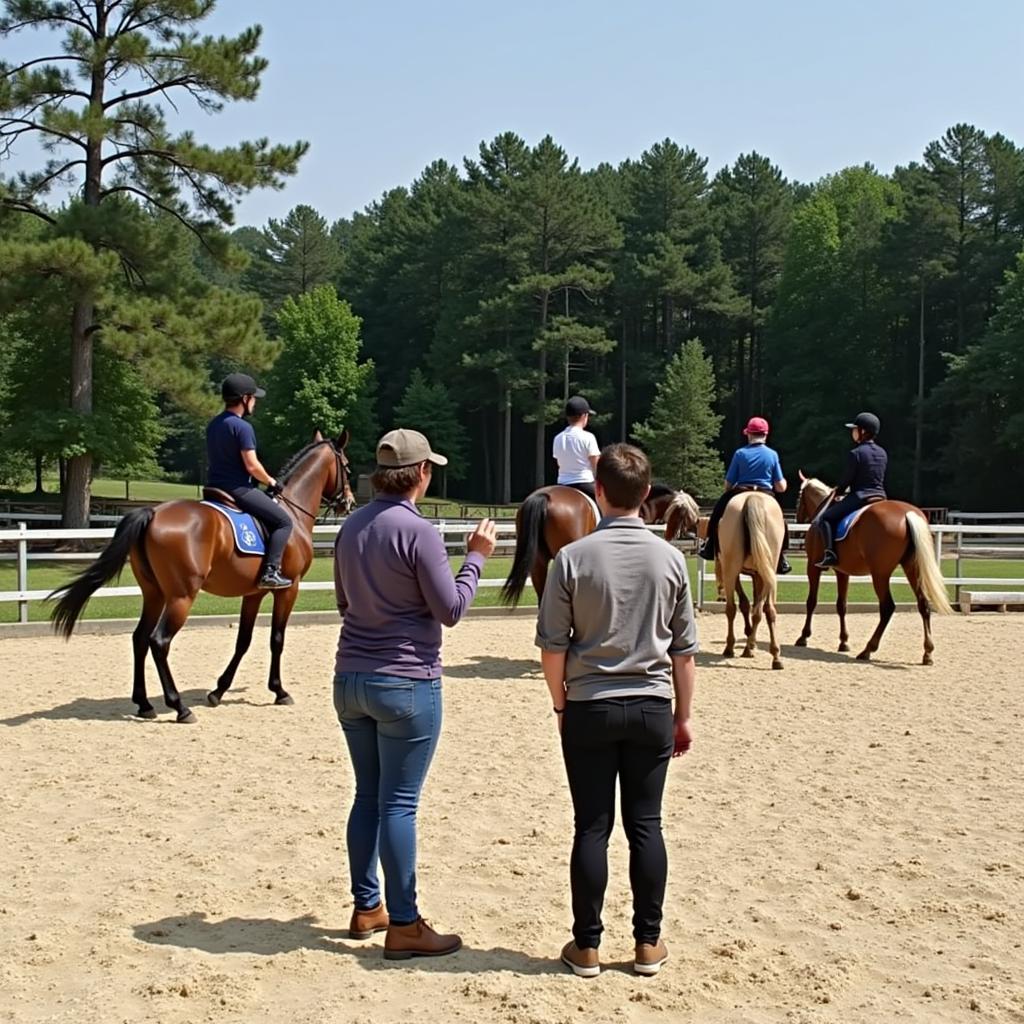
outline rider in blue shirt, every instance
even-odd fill
[[[209,422],[206,431],[208,474],[207,481],[209,486],[218,488],[230,494],[239,508],[251,514],[267,527],[268,533],[266,558],[258,583],[260,589],[286,589],[292,585],[292,580],[282,575],[280,570],[284,550],[293,528],[291,516],[271,497],[281,492],[280,484],[265,469],[256,455],[256,436],[248,418],[252,415],[257,399],[266,396],[264,392],[248,374],[236,373],[228,376],[222,383],[222,395],[226,408]],[[261,491],[255,483],[265,483],[268,487],[267,492]]]
[[[706,560],[714,560],[717,553],[717,534],[719,522],[729,502],[739,493],[755,490],[779,494],[785,492],[787,485],[777,452],[766,444],[769,426],[765,418],[755,416],[750,419],[743,432],[747,436],[748,444],[734,453],[726,475],[726,490],[714,507],[708,525],[707,537],[699,551],[699,555]],[[779,574],[788,574],[792,568],[783,554],[788,548],[788,527],[784,535],[783,546],[777,570]]]
[[[822,534],[825,548],[823,558],[816,565],[822,569],[835,566],[838,562],[833,539],[836,528],[843,518],[868,503],[886,498],[885,477],[887,466],[887,453],[874,440],[880,429],[879,417],[866,411],[857,415],[853,421],[844,425],[850,429],[856,445],[848,454],[846,468],[834,491],[832,500],[814,521]],[[839,501],[834,499],[847,492]]]

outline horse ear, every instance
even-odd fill
[[[335,442],[335,446],[339,451],[343,451],[347,446],[350,440],[350,431],[345,427],[339,435]]]
[[[801,468],[798,471],[799,478],[801,482],[806,482],[807,478]]]
[[[324,440],[323,436],[320,430],[318,428],[314,433],[313,438],[313,442],[317,443]]]

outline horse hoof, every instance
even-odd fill
[[[177,720],[178,724],[196,724],[198,720],[191,709],[184,709],[178,713]]]
[[[735,658],[735,652],[732,648],[728,648],[723,651],[722,658]]]
[[[290,695],[286,694],[282,694],[276,698],[275,705],[294,705],[294,700]]]
[[[840,652],[849,652],[850,648],[848,643],[840,643],[838,650]]]
[[[783,665],[781,659],[774,659],[771,666],[773,670],[783,670]]]
[[[870,661],[871,653],[866,650],[860,653],[856,656],[856,660],[866,662]]]
[[[800,636],[795,643],[795,646],[802,647],[807,647],[807,638],[803,636]]]
[[[157,712],[151,707],[144,710],[140,709],[136,712],[136,717],[146,720],[152,720],[157,718]]]
[[[206,696],[207,704],[211,707],[218,707],[221,703],[221,696],[215,691],[210,691]]]
[[[741,657],[751,659],[754,657],[754,653],[751,649],[746,649],[742,652]]]
[[[924,654],[922,661],[922,665],[926,665],[928,666],[933,665],[933,660],[931,654]]]

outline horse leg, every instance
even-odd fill
[[[283,688],[280,669],[286,625],[298,595],[298,583],[285,590],[274,591],[271,630],[271,663],[268,687],[275,695],[275,705],[290,705],[294,703],[293,699]]]
[[[863,651],[857,656],[857,660],[869,661],[872,654],[876,652],[879,646],[881,638],[895,610],[895,603],[892,597],[889,574],[879,572],[872,575],[874,588],[879,600],[880,621]]]
[[[932,654],[934,650],[934,645],[931,634],[930,617],[931,610],[930,605],[920,588],[920,577],[914,556],[910,555],[902,564],[908,581],[917,598],[917,607],[922,620],[924,632],[924,652],[922,660],[922,665],[933,665]]]
[[[744,630],[746,638],[750,636],[752,627],[750,615],[751,605],[742,586],[741,577],[738,576],[735,589],[739,600],[739,607],[744,623]]]
[[[806,617],[803,629],[796,642],[796,646],[805,647],[812,633],[811,627],[812,619],[817,603],[821,574],[821,570],[814,565],[808,556],[807,570],[809,590],[806,605]]]
[[[849,637],[846,625],[846,617],[848,602],[849,576],[844,573],[836,572],[837,592],[836,609],[840,625],[839,652],[849,652]]]
[[[150,648],[163,690],[165,703],[170,708],[176,711],[178,723],[191,723],[195,721],[195,717],[191,710],[184,706],[176,687],[168,663],[168,655],[172,639],[185,623],[195,598],[193,594],[173,597],[169,599],[149,640]]]
[[[761,620],[765,588],[758,575],[754,575],[752,583],[753,594],[752,601],[752,612],[742,657],[747,658],[753,658],[757,645],[757,633]]]
[[[735,586],[731,585],[725,590],[727,625],[727,636],[726,645],[722,656],[726,658],[731,658],[735,656],[735,643],[734,622],[736,610],[735,591]]]
[[[771,666],[773,670],[781,670],[783,665],[780,655],[781,649],[776,636],[776,602],[774,593],[768,593],[765,605],[765,617],[767,621],[769,633],[769,649],[772,660]]]
[[[161,615],[164,605],[164,600],[160,590],[153,584],[143,580],[139,582],[143,592],[143,605],[141,615],[132,637],[134,669],[132,701],[137,707],[137,717],[145,719],[155,719],[156,711],[146,695],[145,662],[149,649],[149,639]]]
[[[530,576],[537,598],[539,604],[545,588],[548,571],[548,560],[539,555],[530,570]]]
[[[256,620],[265,592],[243,597],[237,640],[234,653],[228,665],[217,681],[216,688],[207,694],[207,703],[212,707],[219,706],[224,695],[232,684],[240,663],[250,646]]]

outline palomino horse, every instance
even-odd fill
[[[889,580],[897,566],[901,566],[915,595],[924,630],[924,652],[922,664],[931,665],[934,646],[931,636],[930,610],[943,614],[952,612],[924,513],[912,504],[894,500],[882,500],[867,506],[842,542],[836,546],[839,562],[835,567],[837,586],[837,611],[840,622],[840,651],[849,651],[846,623],[847,598],[850,575],[870,575],[879,601],[880,622],[857,659],[867,661],[878,649],[881,638],[895,609]],[[806,537],[809,589],[805,624],[796,645],[805,647],[811,634],[811,622],[816,603],[822,569],[815,566],[823,554],[823,541],[818,529],[810,529]],[[801,486],[797,508],[797,522],[811,522],[834,492],[819,480],[806,477],[800,472]]]
[[[737,592],[745,605],[746,600],[740,587],[740,573],[749,573],[753,579],[753,601],[748,622],[746,607],[744,613],[746,640],[742,656],[748,658],[754,657],[757,633],[762,616],[767,620],[772,669],[779,670],[783,667],[775,631],[777,583],[776,569],[782,548],[785,526],[780,506],[772,496],[762,492],[751,491],[739,495],[727,507],[719,525],[716,571],[721,591],[725,594],[728,631],[723,657],[733,657],[735,652],[734,624]]]
[[[215,708],[232,683],[238,667],[249,646],[261,602],[268,592],[255,587],[261,566],[260,557],[236,554],[232,527],[218,510],[194,500],[178,500],[132,511],[119,522],[113,538],[88,569],[50,596],[62,595],[51,616],[55,629],[69,639],[80,615],[92,594],[120,572],[128,558],[143,595],[142,613],[133,634],[134,678],[132,697],[141,718],[155,719],[156,713],[146,694],[145,667],[146,651],[152,652],[167,706],[177,712],[177,722],[193,722],[193,712],[183,704],[167,662],[171,640],[182,627],[200,590],[224,597],[242,597],[240,624],[234,655],[206,700]],[[296,523],[283,556],[282,572],[294,580],[290,588],[273,591],[269,688],[275,695],[275,704],[293,704],[281,683],[280,664],[287,621],[298,595],[299,582],[311,565],[313,554],[312,530],[321,503],[350,510],[354,504],[345,449],[350,435],[345,431],[337,440],[325,440],[318,430],[313,441],[289,460],[278,477],[284,488],[280,498]]]
[[[575,488],[561,485],[542,487],[531,493],[518,509],[516,517],[516,545],[512,568],[499,595],[503,603],[514,607],[520,600],[528,577],[532,582],[539,601],[545,586],[549,563],[563,546],[592,532],[597,527],[597,512],[591,500]],[[695,528],[699,512],[696,504],[686,492],[676,491],[664,484],[653,484],[649,495],[641,507],[641,516],[648,525],[666,521],[666,536],[669,540],[669,528],[676,534]]]

